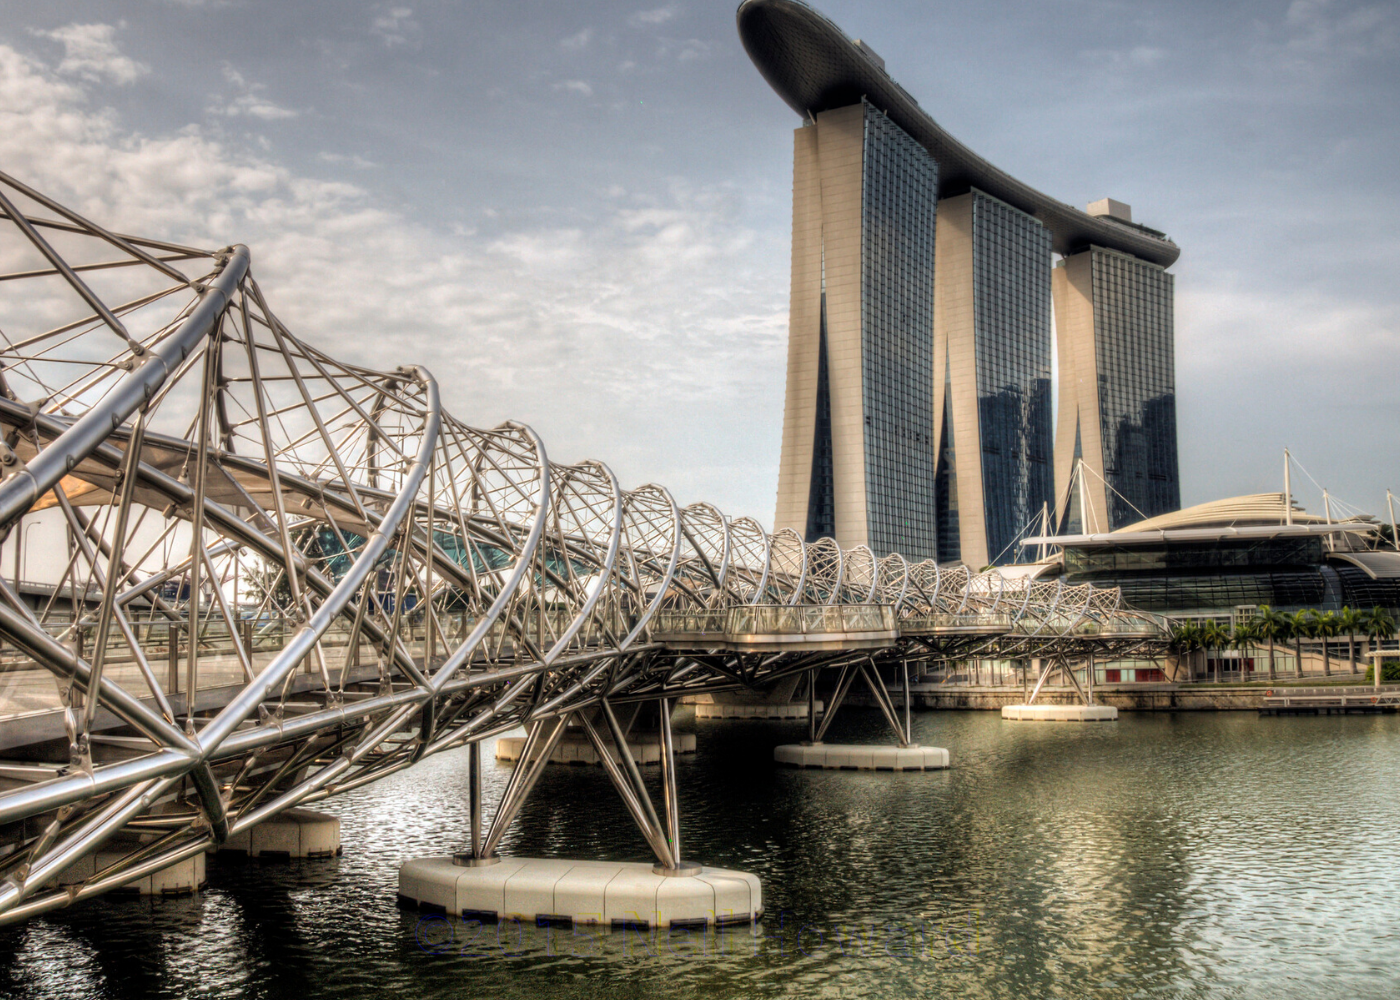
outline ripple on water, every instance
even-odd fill
[[[1110,997],[1169,995],[1362,998],[1400,995],[1400,866],[1389,849],[1400,815],[1393,789],[1400,759],[1400,718],[1261,719],[1249,714],[1134,716],[1095,727],[1007,724],[991,713],[920,713],[915,738],[951,749],[952,770],[923,774],[792,771],[771,764],[771,746],[803,736],[800,724],[699,723],[698,752],[679,764],[686,855],[762,877],[768,914],[760,931],[666,935],[428,921],[394,907],[397,864],[407,857],[447,852],[464,844],[468,819],[464,753],[448,753],[323,805],[341,817],[345,857],[331,861],[212,863],[209,889],[197,898],[156,902],[109,898],[0,932],[0,995],[31,997],[336,997],[807,996]],[[647,851],[599,768],[550,768],[502,847],[509,854],[647,860]],[[833,724],[832,741],[885,741],[878,713],[852,709]],[[488,800],[499,796],[508,772],[485,750]]]

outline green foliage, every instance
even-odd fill
[[[1173,652],[1180,654],[1185,654],[1201,647],[1201,627],[1196,623],[1187,621],[1178,623],[1173,626],[1169,635],[1169,645]]]
[[[1271,640],[1286,641],[1291,638],[1292,620],[1289,616],[1265,604],[1259,610],[1253,620],[1253,625],[1260,639],[1267,641]]]
[[[1383,663],[1382,676],[1382,683],[1400,683],[1400,661],[1389,661]],[[1365,683],[1374,684],[1374,666],[1370,666],[1365,673]]]
[[[1230,630],[1218,621],[1212,620],[1205,623],[1202,629],[1201,641],[1205,647],[1218,649],[1230,644]]]
[[[1332,611],[1320,612],[1314,609],[1308,612],[1311,623],[1311,630],[1310,635],[1315,638],[1331,638],[1339,633],[1339,622],[1338,615]]]
[[[1366,621],[1364,627],[1367,635],[1374,639],[1390,638],[1396,634],[1396,623],[1385,610],[1379,607],[1374,607],[1370,612],[1365,613]]]

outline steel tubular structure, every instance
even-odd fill
[[[605,464],[556,465],[528,426],[470,427],[444,411],[433,374],[415,365],[382,372],[338,361],[296,336],[271,309],[243,245],[214,251],[113,233],[0,173],[0,531],[9,537],[40,512],[63,521],[69,548],[45,556],[61,566],[61,579],[38,597],[0,569],[0,724],[48,707],[63,737],[29,746],[27,764],[0,767],[0,922],[66,906],[214,846],[273,815],[407,768],[425,756],[525,725],[531,746],[479,850],[493,851],[566,725],[623,739],[612,706],[753,684],[828,665],[844,667],[842,685],[886,656],[933,659],[952,656],[954,639],[938,638],[937,623],[1003,623],[957,640],[957,650],[1028,658],[1104,640],[1147,620],[1119,606],[1117,593],[1008,579],[801,539],[699,503],[681,509],[661,485],[624,490]],[[914,637],[864,663],[838,653],[751,654],[678,648],[656,639],[659,617],[688,616],[716,632],[736,606],[888,606]],[[664,864],[680,860],[672,801],[664,802],[665,831],[637,779],[627,801]],[[75,882],[62,877],[75,861],[135,831],[141,835],[112,863]]]

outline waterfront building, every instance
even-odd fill
[[[1027,551],[1050,545],[1061,550],[1043,561],[1038,579],[1062,575],[1067,586],[1085,583],[1121,589],[1123,602],[1140,609],[1177,616],[1237,619],[1264,605],[1284,610],[1382,607],[1400,611],[1400,552],[1379,547],[1380,525],[1368,516],[1338,520],[1308,513],[1295,506],[1286,512],[1282,493],[1267,493],[1214,501],[1130,524],[1114,531],[1035,537],[1024,540]]]
[[[759,71],[803,121],[794,134],[792,279],[787,386],[775,527],[791,527],[810,540],[829,535],[844,545],[980,565],[1018,558],[1016,542],[1045,515],[1064,520],[1056,500],[1050,381],[1053,258],[1103,260],[1105,298],[1089,301],[1090,357],[1073,371],[1107,373],[1133,392],[1094,402],[1095,446],[1120,449],[1106,461],[1068,447],[1099,473],[1152,479],[1169,465],[1167,497],[1176,487],[1170,280],[1133,277],[1156,311],[1116,298],[1116,261],[1142,265],[1162,276],[1180,252],[1166,236],[1109,211],[1082,212],[1046,196],[988,163],[945,132],[890,75],[874,50],[798,0],[744,0],[737,15],[741,39]],[[1149,436],[1158,450],[1146,462],[1134,452]],[[1053,307],[1080,308],[1056,290]],[[1147,350],[1167,352],[1166,366],[1143,354]],[[1155,511],[1158,494],[1140,498]]]

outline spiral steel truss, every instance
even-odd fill
[[[840,662],[843,651],[748,653],[725,648],[735,609],[880,609],[888,638],[874,656],[945,658],[954,644],[1026,655],[1091,640],[1133,617],[1111,592],[1044,584],[1011,585],[1004,578],[815,542],[698,504],[681,509],[661,485],[624,491],[605,464],[552,464],[535,432],[515,422],[478,430],[444,412],[434,376],[418,365],[382,372],[338,361],[297,337],[272,310],[241,244],[214,251],[111,232],[0,173],[0,530],[8,536],[27,514],[53,509],[72,539],[58,586],[37,603],[0,578],[0,640],[10,696],[19,678],[52,677],[65,738],[30,748],[33,763],[0,770],[0,921],[11,921],[103,892],[205,850],[281,812],[405,769],[426,755],[555,718],[554,732],[608,704],[767,683],[785,674]],[[133,831],[141,836],[113,862],[74,882],[63,877],[75,862]],[[13,700],[0,700],[0,728],[19,715]]]

